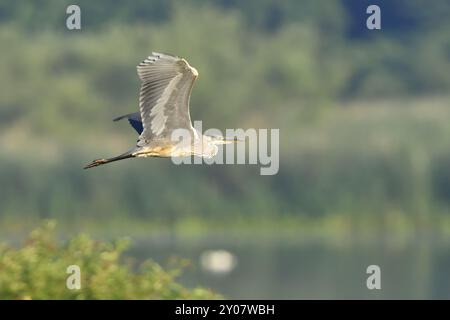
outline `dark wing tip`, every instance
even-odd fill
[[[130,113],[113,119],[113,121],[118,121],[122,119],[127,118],[131,126],[135,129],[138,134],[141,134],[143,131],[143,126],[141,118],[139,113]]]
[[[126,117],[126,115],[122,116],[120,116],[113,119],[113,121],[118,121]]]
[[[125,118],[131,118],[137,114],[138,113],[131,113],[127,114],[114,118],[113,121],[117,121],[121,120]]]

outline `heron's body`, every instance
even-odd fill
[[[125,115],[113,120],[117,121],[126,118],[139,135],[136,146],[129,151],[117,157],[95,160],[86,166],[85,169],[128,158],[137,157],[182,157],[194,155],[211,158],[218,152],[217,144],[222,144],[232,142],[237,140],[220,137],[213,137],[203,135],[192,127],[189,111],[189,100],[194,82],[198,76],[197,70],[189,65],[185,59],[153,52],[150,56],[137,66],[137,72],[142,83],[139,100],[139,112]],[[173,134],[176,129],[182,130],[191,138],[177,142],[173,140]]]

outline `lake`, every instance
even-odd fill
[[[202,286],[210,288],[232,299],[407,299],[450,299],[450,243],[431,237],[423,237],[406,241],[392,241],[385,238],[377,241],[338,241],[319,239],[283,239],[258,237],[254,238],[218,237],[209,236],[192,239],[169,237],[159,237],[134,239],[134,245],[126,254],[140,261],[150,258],[164,265],[172,256],[187,258],[193,263],[178,280],[188,287]],[[236,264],[229,272],[215,273],[202,267],[200,261],[205,252],[211,252],[211,250],[231,253]],[[366,285],[367,276],[366,270],[369,265],[379,265],[381,272],[381,289],[369,290]]]

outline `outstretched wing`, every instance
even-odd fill
[[[143,130],[139,138],[138,145],[145,145],[150,140],[162,138],[169,138],[173,130],[180,128],[191,130],[193,131],[189,111],[189,100],[192,88],[195,80],[198,76],[197,70],[189,65],[184,59],[164,54],[152,52],[154,53],[137,66],[137,72],[142,82],[139,101],[140,111],[143,126]]]

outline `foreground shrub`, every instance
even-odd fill
[[[155,262],[146,261],[139,266],[135,272],[130,263],[125,263],[122,255],[129,242],[125,240],[120,240],[113,243],[95,241],[84,235],[79,235],[62,244],[55,240],[55,223],[50,221],[31,233],[24,245],[18,249],[10,247],[4,244],[0,244],[0,299],[195,299],[218,298],[219,296],[208,290],[200,288],[188,289],[177,283],[175,279],[180,273],[182,267],[181,263],[169,270],[165,270]],[[70,265],[79,266],[81,277],[81,289],[68,289],[66,282],[71,275],[66,272]]]

